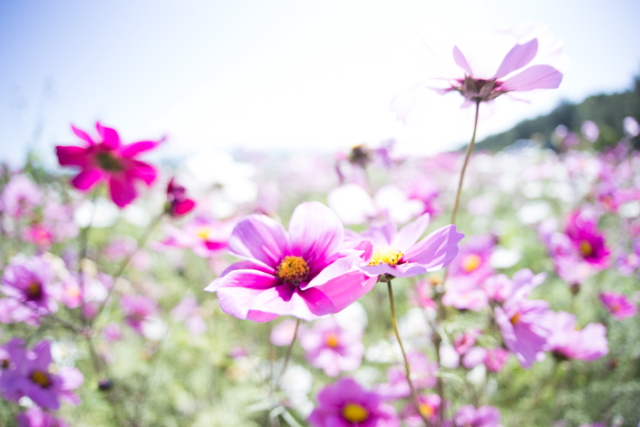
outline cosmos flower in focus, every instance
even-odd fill
[[[88,191],[101,182],[108,182],[111,199],[121,209],[131,203],[138,195],[135,186],[135,181],[141,181],[150,186],[156,178],[157,173],[155,168],[149,164],[136,159],[139,154],[156,148],[162,141],[139,141],[124,146],[121,142],[120,137],[115,129],[104,127],[99,122],[95,125],[101,140],[96,141],[87,133],[73,126],[72,131],[85,143],[81,146],[56,146],[56,153],[61,166],[77,166],[82,169],[71,181],[72,185],[82,191]]]
[[[312,427],[351,427],[355,426],[368,427],[399,427],[400,423],[396,411],[392,406],[385,404],[383,400],[377,393],[364,390],[361,385],[351,378],[343,378],[334,384],[325,386],[318,395],[318,405],[307,419]]]
[[[305,320],[314,320],[323,315],[339,312],[369,291],[375,284],[377,278],[368,276],[358,269],[363,250],[345,248],[343,244],[344,230],[340,221],[333,211],[318,202],[308,202],[300,205],[294,210],[287,233],[281,224],[264,215],[251,215],[239,222],[233,231],[228,243],[229,251],[244,260],[231,265],[204,290],[217,293],[222,310],[239,318],[262,322],[270,321],[281,315],[290,315]]]
[[[451,69],[458,69],[448,76],[442,76],[433,82],[419,82],[397,94],[392,101],[390,107],[401,121],[405,122],[413,109],[420,101],[426,89],[432,89],[440,93],[459,92],[465,99],[463,106],[469,106],[481,102],[489,102],[504,94],[529,91],[537,89],[557,89],[564,75],[560,70],[565,68],[566,59],[562,52],[562,43],[550,34],[546,27],[537,23],[528,22],[495,31],[470,31],[460,38],[448,55],[453,62]],[[430,44],[431,39],[424,42]]]

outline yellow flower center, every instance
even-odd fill
[[[470,254],[465,257],[463,261],[463,269],[467,272],[469,273],[475,271],[480,265],[482,261],[481,257],[479,255],[475,254]]]
[[[199,228],[196,234],[197,234],[197,236],[204,240],[208,240],[211,233],[211,229],[208,227],[203,227]]]
[[[51,386],[52,382],[50,377],[48,373],[43,371],[38,370],[34,370],[29,376],[30,380],[38,385],[43,388],[47,388]]]
[[[26,288],[26,295],[28,300],[32,301],[36,301],[41,299],[42,297],[42,287],[40,283],[36,282],[31,282]]]
[[[332,332],[332,333],[327,334],[326,338],[325,339],[326,345],[332,348],[337,348],[339,345],[339,338],[337,334]]]
[[[514,326],[518,324],[520,320],[520,314],[521,313],[517,312],[511,317],[510,321]]]
[[[390,247],[383,247],[381,248],[376,248],[373,253],[373,254],[369,263],[370,266],[375,266],[381,264],[387,264],[391,266],[395,266],[400,263],[401,260],[404,255],[401,251],[394,249]]]
[[[421,403],[419,406],[420,413],[425,417],[429,417],[433,416],[435,412],[434,408],[430,405],[426,403]]]
[[[343,407],[341,412],[344,419],[351,423],[361,423],[369,418],[369,411],[362,406],[358,404],[354,403],[348,403]]]
[[[586,257],[590,256],[593,252],[593,247],[590,242],[584,240],[580,242],[580,251],[582,255]]]
[[[289,283],[298,284],[304,280],[305,280],[310,270],[309,266],[302,257],[294,256],[286,256],[282,262],[277,266],[276,273],[277,277],[284,283]]]

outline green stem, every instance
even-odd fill
[[[455,224],[461,194],[466,170],[469,160],[475,144],[476,135],[477,131],[479,114],[479,110],[480,100],[476,101],[475,116],[474,124],[473,133],[470,143],[467,149],[462,169],[460,174],[459,181],[457,189],[455,201],[451,217],[451,224]]]
[[[412,382],[409,362],[398,330],[394,299],[391,282],[388,278],[387,283],[390,306],[392,324],[398,343],[400,347],[404,363],[406,378],[410,388],[413,401],[417,412],[424,422],[427,427],[432,425],[420,409],[420,404],[417,392]]]
[[[296,319],[296,323],[295,325],[294,332],[291,343],[288,348],[286,354],[282,370],[276,382],[278,385],[280,381],[286,371],[291,355],[294,344],[296,341],[298,331],[300,323],[300,319]]]

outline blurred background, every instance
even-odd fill
[[[397,137],[399,152],[426,154],[452,149],[469,141],[471,124],[470,112],[459,110],[460,96],[444,96],[423,120],[404,127],[388,108],[394,94],[424,77],[425,63],[418,35],[426,31],[448,37],[473,26],[493,27],[533,20],[546,24],[563,42],[572,65],[558,90],[544,91],[527,103],[515,103],[500,109],[480,127],[480,139],[511,128],[521,120],[547,113],[564,101],[579,102],[591,94],[620,92],[632,87],[633,78],[640,70],[640,2],[632,0],[592,0],[570,1],[540,0],[405,1],[399,2],[359,1],[205,1],[123,1],[92,2],[61,0],[53,2],[0,0],[0,158],[19,165],[29,146],[45,158],[53,159],[53,145],[76,141],[68,125],[92,130],[96,120],[117,128],[126,141],[168,136],[168,142],[157,155],[166,158],[183,158],[203,148],[286,151],[299,150],[333,152],[363,142],[375,143]]]

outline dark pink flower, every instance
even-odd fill
[[[11,368],[4,372],[0,378],[0,389],[4,397],[11,400],[17,400],[23,396],[27,396],[41,407],[57,410],[60,406],[60,399],[79,405],[80,399],[70,391],[78,388],[84,380],[82,373],[75,368],[58,368],[56,373],[51,371],[52,359],[49,341],[41,341],[35,345],[32,351],[27,349],[21,339],[14,338],[6,345],[11,361]]]
[[[504,365],[510,353],[506,350],[502,348],[498,347],[493,349],[487,349],[487,353],[484,362],[486,367],[489,372],[499,372]]]
[[[457,353],[461,355],[465,353],[474,345],[475,345],[476,339],[483,331],[475,329],[463,333],[454,340],[454,347]]]
[[[586,262],[600,268],[605,268],[608,264],[610,251],[607,246],[603,235],[597,228],[597,222],[592,216],[580,211],[575,211],[571,213],[567,219],[564,232],[568,236],[577,252]]]
[[[615,319],[620,320],[634,316],[637,312],[637,307],[625,294],[609,291],[607,292],[603,292],[599,294],[600,299],[603,304]]]
[[[72,130],[85,143],[81,146],[56,146],[56,152],[61,166],[77,166],[82,169],[71,181],[74,187],[82,191],[88,191],[100,182],[107,182],[112,200],[118,206],[122,208],[131,203],[137,196],[135,182],[139,180],[150,186],[154,182],[157,173],[155,168],[149,164],[136,159],[139,154],[154,149],[161,141],[141,141],[125,145],[121,143],[120,137],[115,129],[104,127],[99,122],[95,125],[101,140],[96,141],[87,133],[73,126]]]
[[[213,281],[205,290],[217,293],[222,310],[239,318],[263,322],[272,320],[281,315],[290,315],[306,320],[314,320],[323,315],[339,312],[366,293],[374,286],[376,279],[368,277],[358,269],[363,250],[343,249],[344,228],[334,212],[319,202],[307,202],[298,206],[291,217],[288,234],[280,224],[265,215],[251,215],[238,223],[229,240],[229,249],[232,254],[244,259],[226,269],[219,278]]]
[[[311,413],[308,420],[311,426],[316,427],[399,427],[400,423],[396,411],[392,406],[385,404],[382,398],[377,393],[364,390],[356,381],[350,378],[343,378],[336,383],[324,387],[318,395],[318,405]]]
[[[311,366],[322,369],[327,376],[336,377],[342,372],[355,370],[360,366],[365,349],[361,341],[362,336],[360,332],[343,328],[332,317],[316,321],[312,327],[304,332],[300,338],[300,345],[305,350],[307,359]]]

